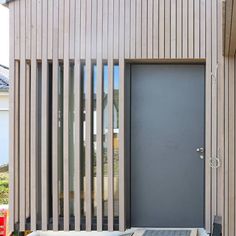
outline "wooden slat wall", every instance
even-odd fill
[[[236,76],[235,72],[236,66],[236,59],[234,55],[234,57],[230,56],[231,57],[225,57],[224,64],[224,70],[225,84],[224,88],[225,100],[224,105],[225,109],[224,130],[225,144],[225,148],[224,157],[225,155],[224,164],[224,193],[223,197],[224,199],[223,203],[224,219],[224,235],[228,236],[231,235],[235,235],[235,214],[236,210],[235,191],[235,134],[236,130],[235,129],[235,84]]]
[[[97,51],[102,49],[103,55],[103,59],[108,59],[108,53],[114,53],[113,59],[118,59],[121,52],[120,46],[125,52],[125,58],[195,58],[205,58],[205,52],[206,42],[205,38],[206,32],[209,35],[205,28],[206,23],[205,18],[206,11],[205,6],[212,1],[200,0],[191,1],[179,0],[173,3],[168,0],[154,0],[150,1],[144,0],[125,0],[122,8],[122,0],[114,0],[110,1],[104,0],[95,0],[89,1],[81,0],[79,1],[69,0],[69,15],[67,16],[65,12],[65,0],[58,0],[58,14],[59,24],[52,19],[55,6],[50,2],[45,8],[48,21],[47,30],[48,59],[52,59],[52,48],[54,43],[52,39],[55,27],[59,28],[59,38],[58,59],[64,59],[63,44],[64,46],[64,32],[68,30],[69,50],[69,58],[74,60],[75,56],[74,50],[81,50],[80,58],[84,60],[88,50],[91,50],[90,58],[97,59]],[[44,11],[42,9],[42,4],[43,0],[38,0],[36,5],[37,7],[37,23],[36,27],[37,41],[37,59],[41,59],[43,26],[42,24]],[[19,12],[18,5],[22,0],[17,0],[14,7],[16,19],[15,32],[15,59],[19,58],[18,53],[20,49],[19,38],[19,31],[22,27],[17,20],[23,12]],[[120,45],[120,36],[119,23],[121,16],[125,20],[124,29],[124,45]],[[27,31],[26,40],[27,38],[27,59],[30,58],[29,51],[32,40],[29,40],[32,34],[29,33],[35,28],[30,27]],[[102,48],[97,48],[96,39],[100,32],[102,32],[103,38]],[[98,15],[102,3],[102,26],[97,27]],[[64,22],[70,21],[69,29],[65,29]],[[24,16],[28,20],[28,13]],[[32,14],[30,21],[34,15]],[[77,15],[81,15],[80,19]],[[35,10],[31,7],[32,11]]]
[[[125,221],[124,144],[122,137],[124,137],[124,79],[125,60],[130,59],[152,60],[157,59],[165,60],[174,59],[206,60],[206,216],[206,228],[210,233],[214,215],[225,213],[225,224],[229,224],[231,228],[225,227],[225,232],[230,233],[234,225],[234,208],[223,207],[223,189],[225,199],[232,202],[234,197],[233,158],[234,144],[232,140],[234,134],[231,129],[226,129],[227,125],[233,128],[233,112],[227,110],[226,103],[233,107],[234,90],[231,86],[227,89],[226,82],[233,86],[232,76],[234,63],[230,60],[225,59],[225,68],[220,62],[221,30],[222,26],[221,1],[204,0],[133,0],[54,0],[50,2],[43,0],[17,0],[10,3],[12,36],[11,47],[11,77],[14,77],[14,99],[19,102],[19,113],[17,102],[14,106],[14,120],[20,119],[20,126],[16,123],[11,135],[16,137],[19,131],[19,156],[20,160],[18,169],[17,145],[18,139],[15,137],[14,150],[11,154],[11,171],[16,168],[14,182],[11,178],[11,184],[14,190],[11,194],[11,207],[15,209],[15,216],[11,220],[11,229],[14,223],[20,223],[20,229],[25,230],[26,183],[26,138],[26,89],[26,58],[31,62],[31,106],[30,159],[31,163],[30,186],[30,213],[31,219],[30,228],[36,230],[36,223],[43,229],[48,230],[48,205],[50,200],[48,196],[48,156],[47,152],[48,144],[48,62],[52,60],[53,70],[53,95],[52,160],[53,164],[52,177],[52,197],[53,229],[58,231],[59,219],[59,197],[58,180],[57,137],[58,102],[56,96],[58,88],[57,82],[59,61],[64,63],[64,150],[63,154],[64,166],[64,229],[69,230],[70,217],[69,206],[69,140],[68,136],[69,80],[69,66],[70,60],[75,63],[76,107],[75,117],[76,137],[75,170],[80,167],[80,156],[81,148],[79,144],[82,140],[79,123],[81,119],[80,108],[81,100],[81,65],[85,62],[87,75],[86,84],[86,175],[85,200],[86,230],[92,230],[92,174],[91,170],[92,142],[92,64],[97,63],[97,127],[102,127],[102,63],[109,63],[109,112],[110,130],[108,142],[109,178],[108,178],[110,193],[108,197],[108,230],[114,230],[113,211],[113,178],[112,115],[112,91],[113,65],[119,61],[120,69],[120,108],[119,177],[119,216],[119,230],[125,230]],[[42,62],[42,114],[41,187],[42,193],[41,197],[42,223],[36,212],[36,197],[38,193],[35,171],[37,167],[35,164],[37,148],[35,133],[36,127],[35,94],[37,61]],[[97,210],[97,230],[101,231],[103,222],[102,211],[102,133],[97,132],[97,188],[96,192]],[[75,226],[76,230],[81,230],[81,223],[80,186],[74,184]],[[223,163],[225,172],[221,169],[213,170],[209,167],[208,160],[213,156],[221,155],[227,157]],[[231,169],[228,177],[224,179],[224,174],[228,171],[228,163]],[[226,116],[217,116],[219,110],[223,110]],[[75,179],[81,179],[80,173],[75,171]],[[225,103],[218,99],[219,95],[225,98]],[[225,140],[219,138],[223,131],[225,135]],[[20,174],[20,182],[17,181],[17,170]],[[222,80],[225,75],[225,90]],[[223,149],[230,143],[229,148]],[[18,188],[25,189],[19,192]]]
[[[223,163],[223,169],[220,173],[222,176],[222,183],[220,182],[219,187],[223,189],[223,193],[222,200],[219,205],[219,206],[223,205],[220,210],[222,211],[223,219],[223,235],[228,236],[235,235],[236,231],[236,209],[235,190],[236,186],[235,169],[235,145],[236,147],[235,138],[236,131],[235,126],[235,118],[236,120],[235,112],[236,90],[235,91],[236,71],[236,55],[235,57],[236,49],[235,43],[236,33],[235,23],[236,15],[236,6],[235,1],[227,0],[224,14],[225,14],[224,41],[223,50],[219,46],[219,50],[223,51],[225,56],[223,59],[223,66],[222,78],[224,78],[224,84],[220,85],[223,99],[224,98],[222,106],[224,109],[224,122],[223,126],[219,131],[219,137],[223,137],[219,142],[224,144],[220,151],[221,155],[224,156]]]

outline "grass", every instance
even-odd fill
[[[0,173],[0,205],[7,204],[8,204],[8,200],[9,188],[9,176],[7,172],[3,173]]]

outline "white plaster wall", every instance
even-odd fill
[[[9,98],[8,93],[0,93],[0,165],[8,163],[9,158],[8,154],[9,156]]]
[[[9,96],[8,92],[0,92],[0,110],[7,109],[8,111],[9,107]]]

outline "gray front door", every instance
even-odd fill
[[[164,65],[132,65],[131,68],[131,226],[144,227],[204,227],[204,163],[196,149],[200,147],[204,147],[204,65]]]

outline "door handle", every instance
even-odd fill
[[[204,148],[202,147],[198,148],[195,150],[200,153],[204,153]]]
[[[201,157],[199,158],[203,160],[204,159],[204,155],[205,149],[202,147],[200,147],[196,149],[196,153],[197,152],[201,155],[198,157]]]

